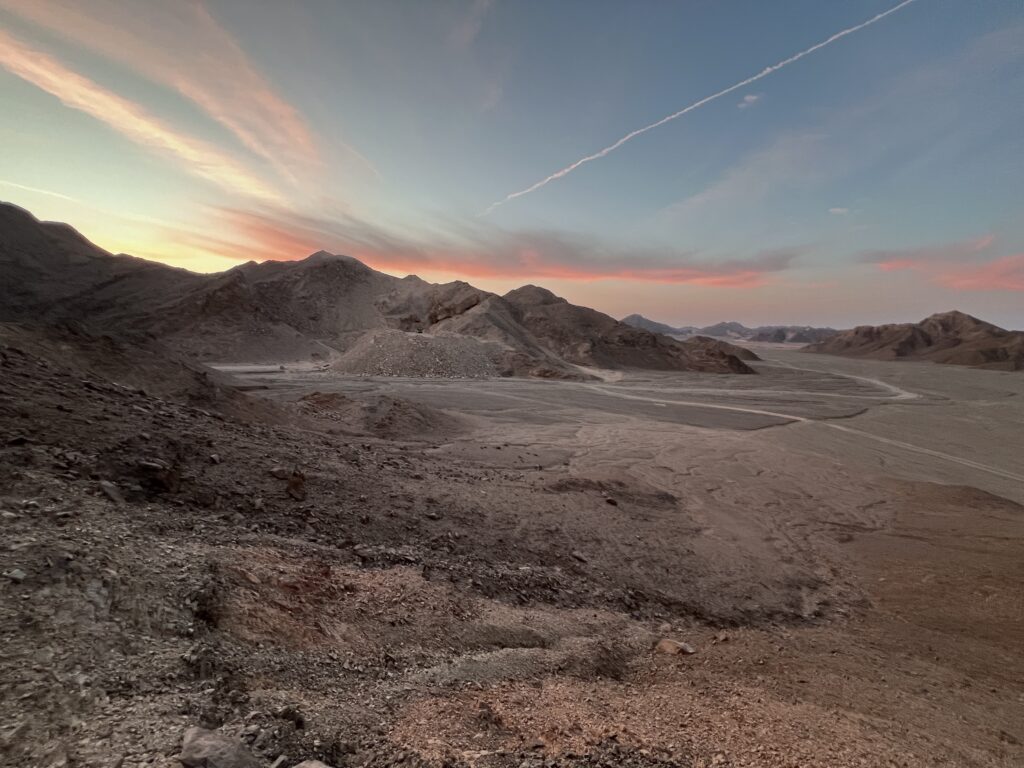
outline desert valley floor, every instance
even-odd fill
[[[214,366],[247,382],[249,389],[275,400],[294,402],[313,392],[346,394],[384,393],[464,416],[472,428],[465,437],[452,439],[434,452],[490,465],[523,470],[537,464],[630,476],[668,492],[693,492],[705,476],[720,483],[742,485],[744,475],[781,477],[799,487],[792,475],[815,469],[814,483],[837,482],[843,472],[883,474],[913,480],[970,485],[1024,504],[1024,417],[1024,379],[1019,374],[922,363],[894,363],[799,353],[794,345],[755,344],[758,376],[717,376],[679,372],[605,372],[600,383],[515,379],[415,379],[391,377],[339,377],[316,366]],[[504,456],[480,453],[495,446],[509,450]],[[545,461],[530,460],[543,453]]]
[[[276,412],[299,412],[306,421],[248,424],[84,376],[13,345],[6,348],[5,485],[4,616],[5,666],[20,671],[0,713],[35,765],[173,765],[183,728],[202,723],[238,735],[265,761],[318,757],[333,765],[1016,766],[1024,759],[1024,375],[929,364],[861,361],[759,345],[756,376],[626,372],[589,382],[344,377],[313,367],[220,366]],[[358,433],[338,413],[363,400],[376,428]]]

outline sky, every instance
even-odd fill
[[[312,0],[262,4],[245,0],[0,0],[0,197],[48,220],[67,221],[101,247],[208,273],[249,261],[300,259],[320,249],[354,256],[382,271],[440,281],[460,279],[499,293],[529,282],[618,317],[635,312],[679,326],[711,323],[849,325],[915,320],[955,308],[1010,328],[1024,329],[1024,8],[1020,0],[674,0],[431,0]]]

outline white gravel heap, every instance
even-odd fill
[[[361,337],[333,366],[335,371],[361,375],[454,378],[483,378],[499,375],[495,360],[501,351],[498,345],[458,334],[433,334],[411,333],[390,329],[370,332]]]

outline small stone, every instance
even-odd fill
[[[582,563],[588,563],[588,558],[584,554],[577,550],[571,551],[571,557],[576,560]]]
[[[219,454],[215,453],[209,455],[209,460],[214,464],[221,464],[222,460]]]
[[[269,470],[269,474],[274,477],[278,479],[288,479],[292,473],[291,471],[282,466],[275,466]]]
[[[294,768],[331,768],[331,767],[322,762],[318,760],[306,760],[292,767]]]
[[[222,733],[197,727],[191,727],[185,731],[181,751],[178,760],[187,768],[260,768],[260,764],[253,755],[241,742]]]
[[[26,572],[19,568],[16,568],[8,571],[5,571],[3,575],[16,583],[20,583],[24,581],[27,576]]]
[[[606,503],[613,506],[618,506],[618,501],[613,498],[609,497],[605,499]]]
[[[12,437],[7,440],[7,445],[12,447],[21,446],[25,445],[31,442],[31,439],[24,435],[17,435]]]
[[[287,494],[295,500],[302,501],[306,499],[305,475],[300,471],[296,469],[292,473],[287,482]]]
[[[23,720],[4,732],[0,736],[0,746],[7,749],[21,742],[30,729],[29,721]]]
[[[112,482],[105,480],[101,480],[99,483],[100,490],[112,501],[118,504],[124,504],[125,500],[117,486]]]
[[[671,655],[679,655],[681,654],[688,655],[696,653],[696,649],[687,643],[674,640],[667,638],[663,638],[658,642],[654,648],[655,652]]]

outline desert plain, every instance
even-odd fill
[[[410,443],[406,450],[427,465],[466,473],[473,483],[423,481],[421,492],[443,502],[449,492],[481,499],[481,509],[433,522],[439,536],[471,536],[478,551],[531,568],[557,561],[566,575],[587,574],[569,595],[576,626],[553,644],[570,655],[595,653],[589,643],[619,643],[633,631],[681,638],[698,652],[680,656],[638,655],[624,660],[623,676],[539,675],[538,649],[503,649],[450,663],[443,675],[485,681],[458,695],[419,695],[394,723],[396,737],[429,755],[485,753],[539,740],[547,751],[571,753],[608,737],[667,758],[701,753],[713,764],[1011,765],[1022,758],[1017,724],[1023,719],[1024,565],[1019,555],[1024,525],[1024,383],[1018,374],[931,365],[857,360],[801,353],[795,345],[759,345],[758,376],[712,376],[684,373],[608,372],[601,382],[343,377],[320,371],[228,366],[266,399],[296,403],[313,393],[339,393],[351,398],[382,393],[455,416],[461,428],[454,435]],[[583,618],[582,607],[606,603],[605,592],[622,589],[639,595],[636,610]],[[479,711],[494,712],[501,728],[479,726]],[[640,621],[629,632],[619,622]]]

